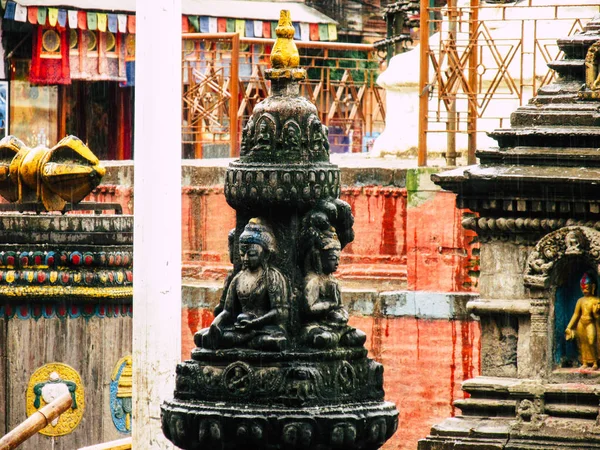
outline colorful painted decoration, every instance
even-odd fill
[[[79,424],[83,416],[85,404],[82,379],[76,370],[65,364],[54,362],[45,365],[36,370],[31,376],[26,393],[26,408],[27,416],[31,416],[36,411],[66,393],[70,394],[73,402],[70,408],[39,432],[48,436],[59,436],[71,433]]]
[[[131,433],[132,396],[132,357],[129,355],[120,359],[116,365],[111,376],[110,391],[110,406],[112,419],[115,426],[120,433]]]

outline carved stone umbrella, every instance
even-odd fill
[[[600,265],[600,129],[598,67],[600,60],[600,19],[597,15],[580,34],[557,40],[565,58],[548,64],[558,75],[555,83],[541,88],[529,104],[518,108],[511,116],[511,128],[494,131],[489,135],[498,141],[499,148],[478,152],[480,164],[452,170],[432,177],[437,184],[458,194],[457,203],[479,214],[465,220],[462,225],[477,232],[481,245],[480,299],[466,306],[481,319],[481,376],[464,382],[462,389],[470,395],[454,403],[462,412],[433,427],[429,436],[419,443],[419,450],[482,449],[600,449],[600,373],[597,369],[600,345],[600,301],[597,290]]]
[[[353,240],[353,218],[349,205],[340,200],[340,170],[330,162],[326,127],[321,124],[315,106],[299,95],[299,84],[307,75],[299,66],[299,54],[293,42],[294,31],[288,11],[283,11],[276,32],[278,38],[271,54],[272,69],[265,71],[271,81],[272,95],[257,105],[243,132],[240,159],[229,165],[224,192],[228,202],[236,211],[236,228],[229,234],[230,250],[234,269],[226,281],[221,303],[216,309],[212,325],[196,334],[192,359],[177,365],[175,398],[162,404],[162,426],[166,437],[179,447],[186,449],[214,448],[325,449],[377,449],[396,432],[398,413],[394,404],[384,401],[382,365],[367,358],[364,333],[348,325],[348,313],[342,304],[339,284],[332,274],[337,269],[341,249]]]

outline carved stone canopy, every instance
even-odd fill
[[[557,263],[565,258],[576,256],[581,258],[591,264],[597,270],[600,265],[600,231],[593,228],[581,226],[571,226],[562,228],[546,235],[539,241],[528,257],[524,281],[527,286],[539,288],[547,288],[550,284],[552,272],[556,267]]]

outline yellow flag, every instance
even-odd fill
[[[48,8],[48,21],[49,25],[53,27],[56,26],[58,19],[58,8]]]
[[[236,19],[235,24],[235,31],[241,36],[239,37],[244,37],[245,35],[245,21],[243,20]]]
[[[328,25],[328,29],[329,39],[330,41],[334,41],[337,40],[337,32],[336,25],[331,23],[329,24]]]
[[[104,32],[106,32],[107,26],[107,14],[103,13],[98,13],[98,22],[97,26],[99,31]]]

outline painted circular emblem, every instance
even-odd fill
[[[64,394],[69,393],[73,401],[72,406],[60,416],[39,432],[48,436],[59,436],[71,433],[78,425],[82,418],[85,406],[83,384],[80,376],[76,370],[65,364],[55,362],[47,364],[37,369],[30,378],[26,394],[26,408],[27,416],[31,416],[36,411]]]
[[[223,377],[224,383],[227,390],[232,393],[242,396],[247,394],[251,391],[253,382],[253,377],[251,369],[247,364],[240,362],[232,363],[225,369]]]
[[[54,30],[50,29],[43,32],[42,41],[43,48],[46,52],[53,53],[57,52],[60,48],[60,35]]]
[[[110,387],[110,409],[113,422],[118,431],[122,433],[131,433],[132,397],[132,357],[129,355],[120,359],[117,363],[112,373]]]

